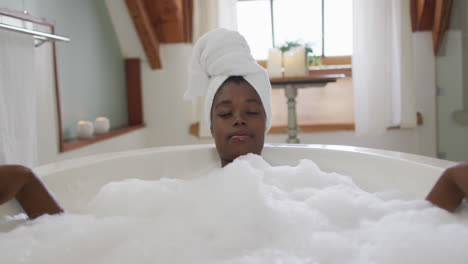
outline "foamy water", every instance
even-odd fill
[[[216,169],[207,175],[191,180],[164,179],[156,181],[146,181],[130,179],[105,185],[88,206],[84,214],[67,214],[56,216],[45,216],[23,224],[12,231],[0,234],[0,263],[357,263],[468,263],[468,209],[464,208],[456,214],[450,214],[423,201],[402,201],[393,193],[373,194],[362,191],[346,176],[321,172],[313,162],[304,160],[296,167],[272,167],[257,155],[248,155],[240,158],[223,169]]]

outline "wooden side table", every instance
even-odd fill
[[[285,95],[288,100],[287,105],[288,103],[288,137],[286,141],[288,143],[301,143],[297,136],[298,132],[298,127],[296,113],[296,105],[297,89],[303,88],[324,87],[327,83],[332,82],[336,82],[337,79],[346,77],[344,74],[329,74],[327,75],[320,75],[297,77],[292,77],[274,78],[270,79],[271,84],[273,89],[285,89]]]

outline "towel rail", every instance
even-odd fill
[[[11,25],[2,23],[0,23],[0,28],[12,31],[14,31],[18,32],[35,36],[37,39],[41,39],[45,38],[48,40],[70,42],[71,40],[70,38],[53,34],[46,33],[34,30],[26,29],[24,28]]]

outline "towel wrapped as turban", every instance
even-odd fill
[[[203,35],[195,44],[193,51],[190,68],[188,89],[183,97],[188,100],[193,99],[199,96],[205,96],[205,117],[208,124],[212,124],[210,116],[212,104],[216,93],[225,80],[231,76],[242,76],[257,92],[262,102],[266,115],[266,132],[270,130],[272,113],[271,106],[271,86],[268,75],[265,69],[258,64],[251,55],[249,47],[244,37],[237,32],[220,28],[211,31]]]

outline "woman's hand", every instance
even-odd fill
[[[449,168],[445,170],[428,195],[425,199],[432,203],[448,211],[453,212],[461,203],[463,199],[468,196],[468,162],[464,162]]]
[[[44,184],[41,182],[31,170],[23,166],[17,165],[0,165],[0,204],[4,203],[14,198],[16,198],[26,213],[30,218],[35,218],[44,214],[55,214],[63,212],[63,210],[48,191]]]
[[[25,167],[18,165],[2,165],[0,168],[0,205],[14,198],[21,189],[28,183],[32,181],[33,175],[32,171]]]

